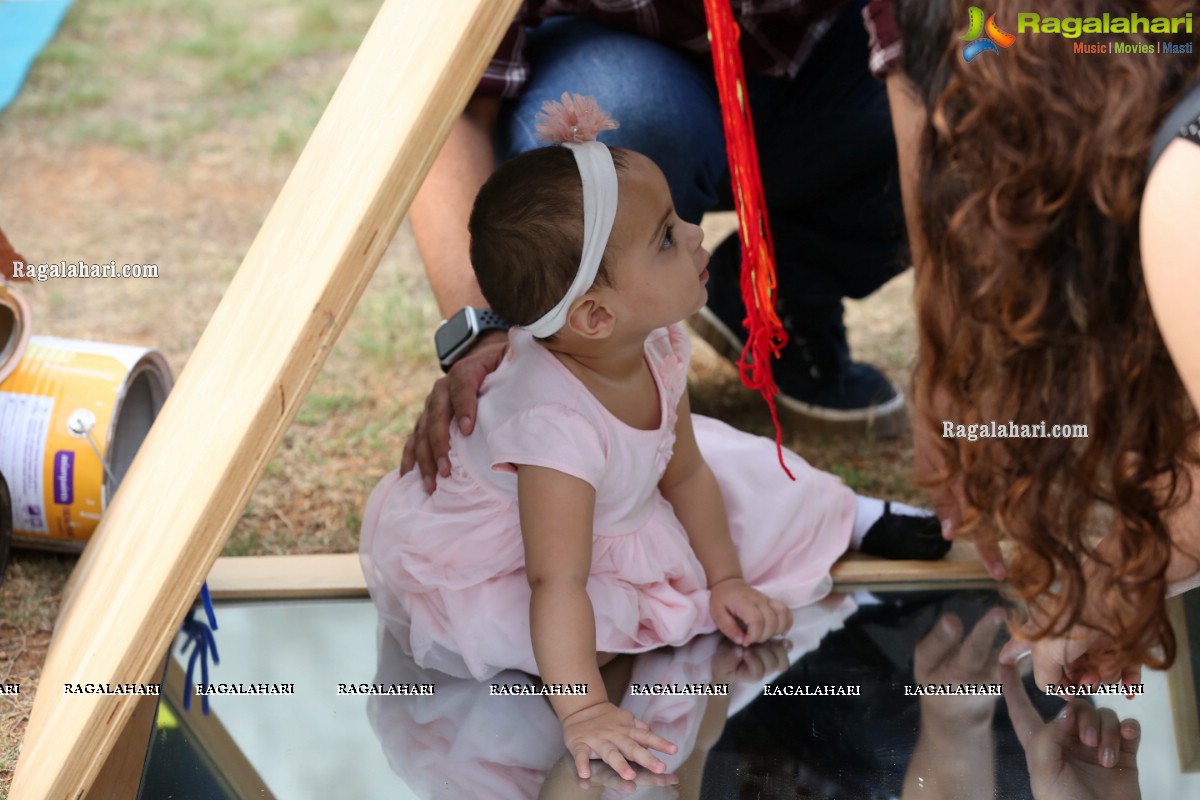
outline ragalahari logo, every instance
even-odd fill
[[[969,31],[959,39],[970,42],[963,49],[964,60],[969,63],[977,56],[984,52],[999,53],[999,48],[1009,48],[1015,41],[1017,37],[1000,29],[995,20],[995,13],[988,17],[985,25],[984,20],[984,13],[979,7],[970,7],[969,12]],[[985,33],[987,38],[978,38]]]

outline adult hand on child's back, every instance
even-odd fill
[[[585,780],[591,776],[590,759],[600,758],[625,780],[632,781],[636,774],[629,761],[639,764],[655,773],[666,773],[667,765],[651,753],[648,748],[672,755],[677,751],[676,745],[654,733],[646,723],[636,718],[632,713],[609,702],[602,702],[574,712],[562,720],[564,740],[568,750],[574,760],[579,777]]]
[[[784,634],[792,627],[792,613],[783,602],[768,597],[749,585],[742,578],[730,578],[714,584],[711,588],[710,610],[719,630],[731,640],[742,645],[756,644]]]
[[[416,466],[419,470],[427,492],[433,492],[437,478],[450,476],[449,450],[451,421],[457,418],[460,431],[465,435],[471,433],[474,428],[478,394],[486,376],[499,366],[507,346],[507,336],[503,332],[495,331],[484,335],[467,355],[455,362],[446,376],[435,382],[412,434],[404,445],[400,474],[404,475]]]

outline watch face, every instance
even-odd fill
[[[439,359],[445,359],[471,340],[473,335],[473,328],[470,317],[464,312],[472,309],[464,309],[447,320],[436,329],[435,336],[435,345]]]

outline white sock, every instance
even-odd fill
[[[874,523],[884,515],[884,500],[856,495],[856,512],[852,530],[851,549],[858,550],[868,531]],[[912,516],[932,516],[931,512],[904,504],[896,501],[890,501],[890,509],[893,514]]]

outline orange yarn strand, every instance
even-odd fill
[[[740,285],[747,316],[742,322],[747,332],[746,343],[738,364],[743,385],[760,392],[767,403],[775,429],[779,463],[790,479],[796,480],[783,461],[782,433],[774,398],[778,390],[771,372],[770,359],[778,356],[788,337],[775,309],[776,276],[773,243],[770,231],[738,40],[740,33],[732,13],[730,0],[705,0],[715,77],[720,101],[742,250]]]

